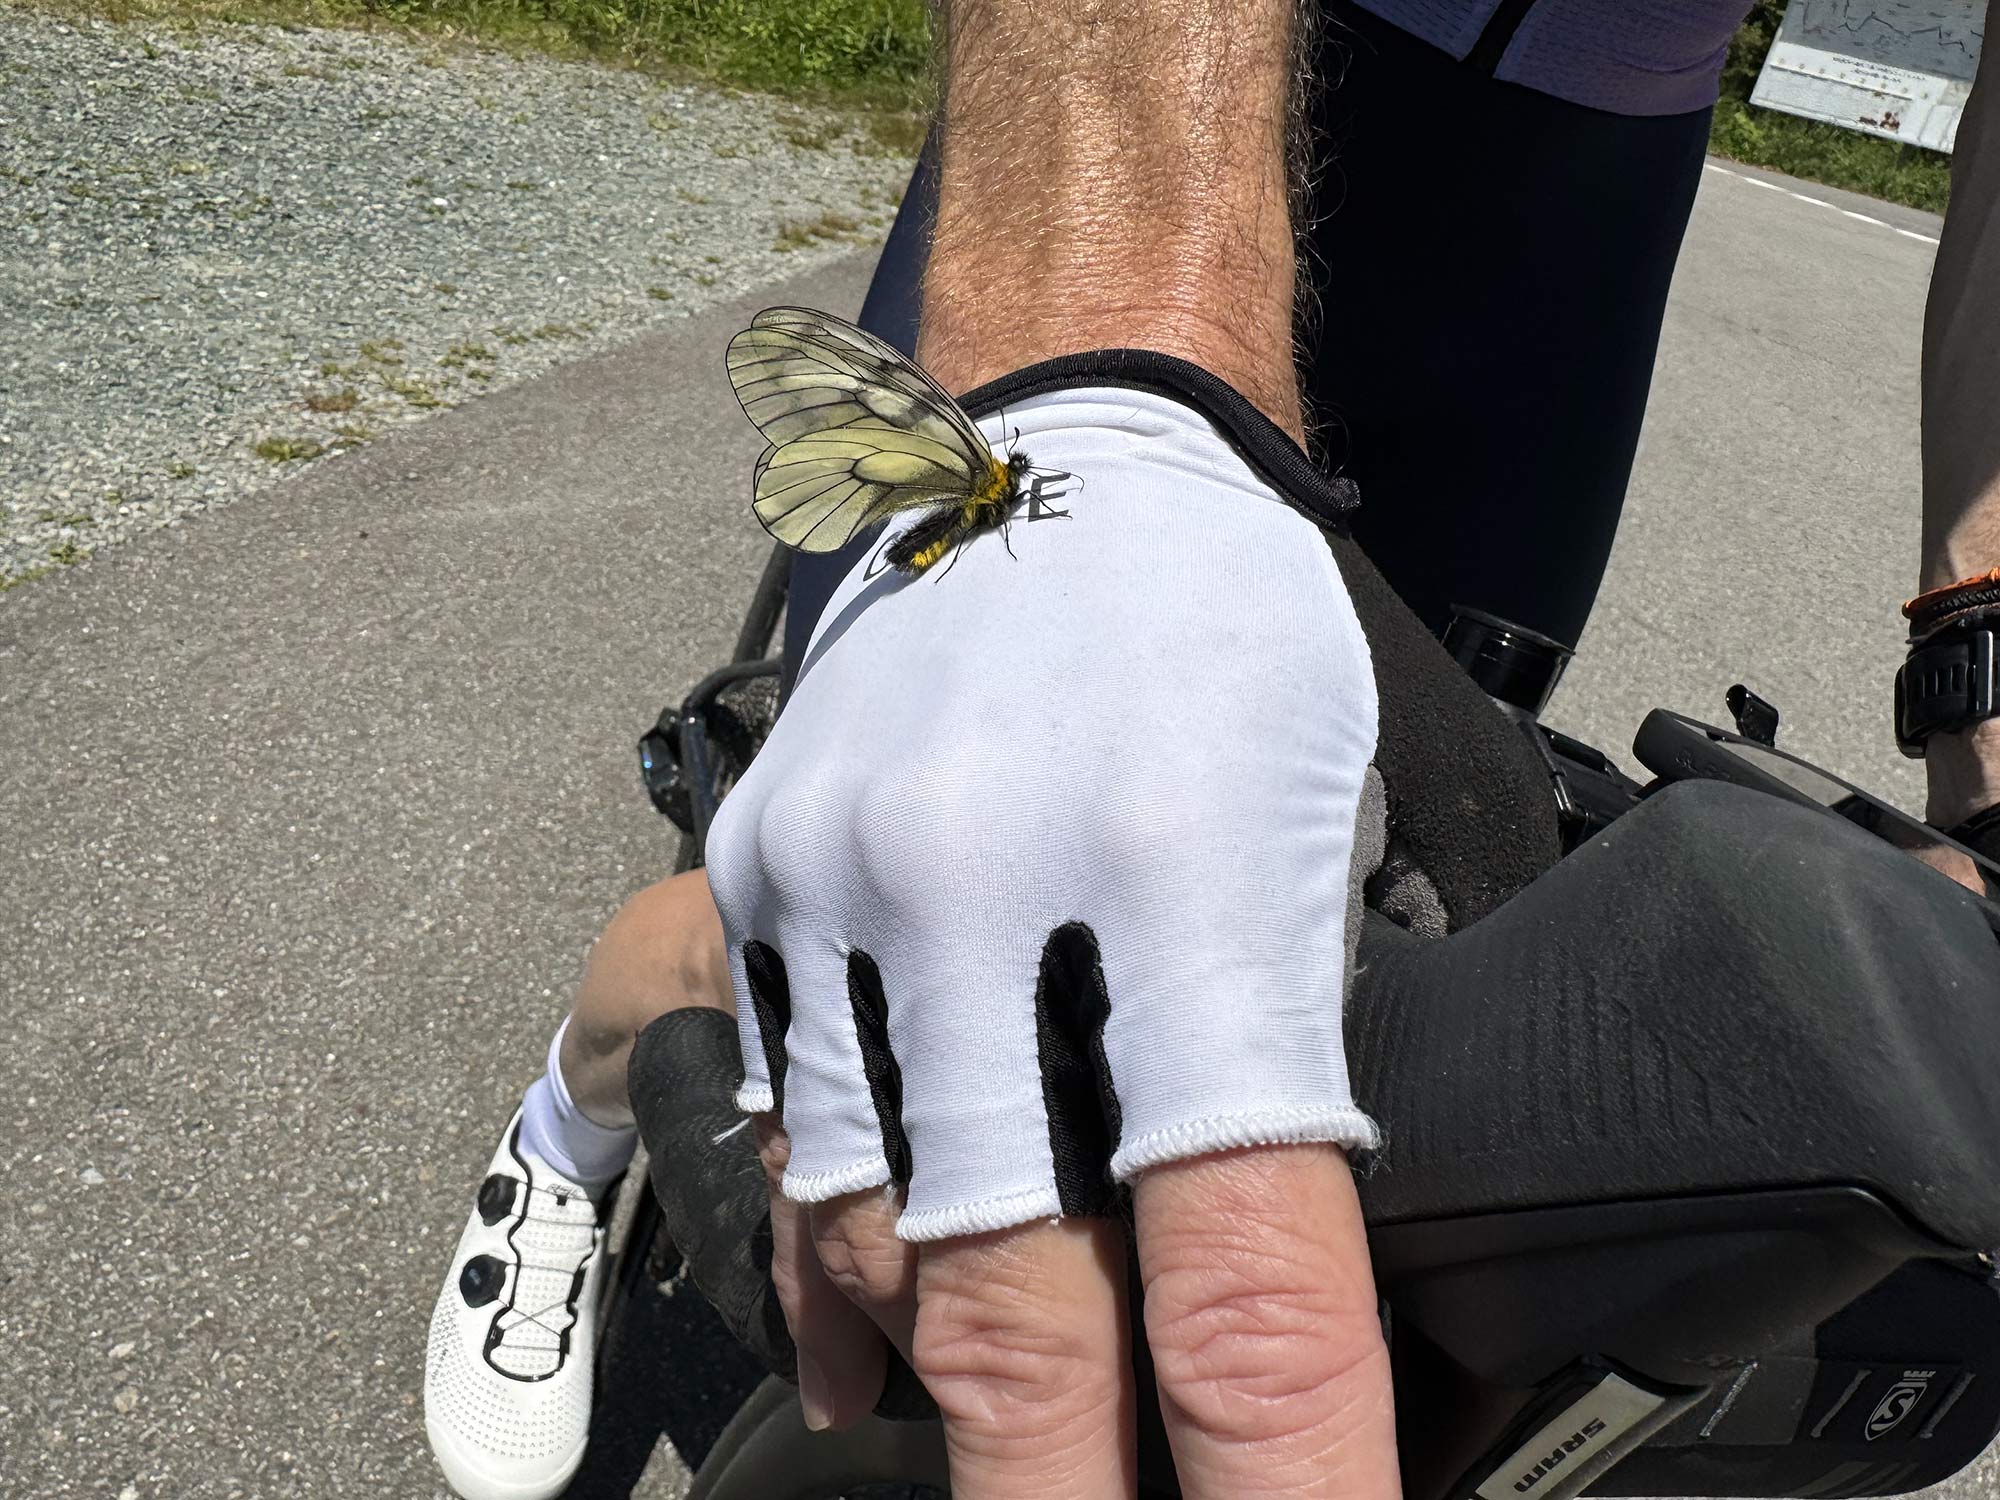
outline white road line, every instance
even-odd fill
[[[1896,234],[1935,246],[1940,242],[1935,236],[1903,228],[1866,214],[1843,208],[1826,200],[1793,191],[1778,184],[1726,168],[1711,162],[1704,162],[1704,170],[1733,178],[1757,187],[1781,193],[1796,200],[1819,207],[1834,209],[1848,218],[1890,229]]]

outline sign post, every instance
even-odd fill
[[[1781,26],[1767,56],[1750,103],[1949,153],[1978,62],[1987,0],[1789,0]]]

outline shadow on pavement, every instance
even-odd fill
[[[600,1373],[589,1448],[582,1467],[565,1494],[565,1500],[624,1500],[634,1492],[662,1436],[671,1443],[690,1471],[698,1469],[727,1423],[767,1373],[751,1354],[730,1336],[704,1297],[687,1281],[672,1283],[672,1296],[648,1277],[633,1292],[615,1326],[605,1332],[615,1342]]]

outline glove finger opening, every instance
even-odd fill
[[[1054,930],[1042,951],[1035,1001],[1036,1030],[1051,1155],[1062,1213],[1069,1216],[1102,1214],[1111,1210],[1114,1190],[1109,1165],[1121,1129],[1121,1113],[1105,1052],[1103,1031],[1111,1009],[1095,935],[1087,925],[1073,921]]]

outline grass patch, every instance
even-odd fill
[[[801,150],[818,151],[826,150],[840,140],[845,132],[842,123],[832,118],[814,118],[796,111],[786,111],[779,114],[777,122],[785,141]]]
[[[852,216],[828,210],[810,219],[791,219],[781,224],[773,244],[773,250],[788,252],[808,247],[822,240],[840,240],[850,236],[861,227],[860,221]]]
[[[0,576],[0,593],[31,583],[53,571],[53,564],[32,567],[12,575]]]
[[[1748,100],[1783,13],[1783,0],[1759,0],[1732,41],[1722,78],[1722,92],[1711,129],[1710,148],[1719,156],[1913,207],[1943,214],[1948,200],[1950,158],[1944,154],[1749,105]]]
[[[49,555],[52,563],[58,566],[72,566],[88,559],[92,554],[91,549],[81,546],[69,541],[63,541],[50,548]]]
[[[260,440],[252,450],[260,457],[272,463],[283,463],[307,460],[321,455],[326,451],[323,445],[309,438],[287,437],[271,437]]]
[[[168,473],[173,478],[181,480],[193,478],[198,473],[195,465],[185,461],[174,461],[168,465]]]
[[[496,357],[490,348],[476,343],[460,343],[452,345],[444,355],[438,357],[436,364],[446,368],[464,368],[472,361],[491,361]]]
[[[412,378],[385,373],[382,377],[382,384],[386,390],[402,399],[410,406],[421,409],[437,408],[446,404],[426,384]]]
[[[43,0],[54,8],[115,19],[188,20],[353,27],[397,32],[447,47],[466,39],[516,50],[606,59],[673,76],[694,75],[727,85],[794,94],[894,114],[927,113],[929,30],[924,0]],[[430,54],[416,59],[421,65],[441,66],[443,58]]]

